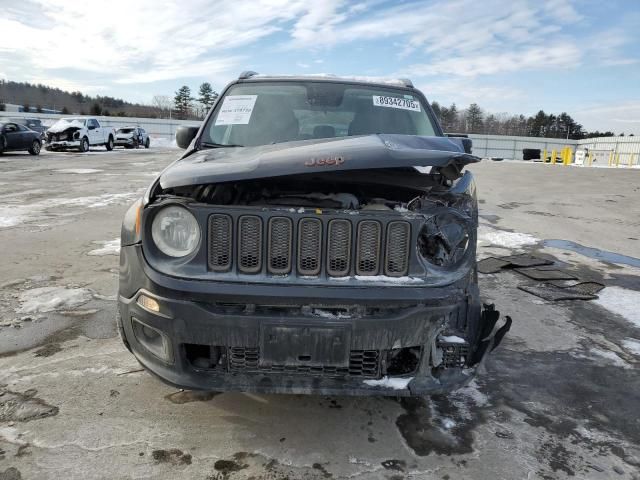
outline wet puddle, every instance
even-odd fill
[[[544,246],[566,250],[569,250],[594,259],[610,263],[622,264],[640,268],[640,259],[633,257],[595,248],[585,246],[571,241],[554,239],[542,241]]]

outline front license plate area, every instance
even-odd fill
[[[260,366],[267,366],[281,365],[288,366],[318,366],[347,367],[349,363],[350,339],[350,329],[343,325],[289,325],[263,324],[261,330],[261,351]]]

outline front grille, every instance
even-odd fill
[[[412,229],[410,221],[381,218],[382,220],[363,218],[357,215],[348,215],[349,218],[313,217],[293,214],[284,216],[282,211],[275,214],[245,215],[234,213],[216,213],[209,214],[208,225],[207,253],[209,270],[217,273],[234,272],[245,274],[265,273],[275,275],[286,275],[342,277],[353,275],[373,276],[383,274],[394,277],[408,275],[411,255]]]
[[[410,238],[410,226],[407,222],[399,221],[389,222],[387,229],[386,245],[385,274],[389,276],[401,276],[406,274],[408,269],[408,253]]]
[[[262,264],[262,218],[255,216],[243,216],[239,218],[238,237],[238,242],[239,270],[244,273],[256,273],[260,271]]]
[[[377,275],[379,270],[381,228],[380,223],[376,221],[362,221],[358,224],[357,247],[356,273],[359,275]]]
[[[285,217],[275,217],[270,219],[269,224],[268,264],[269,273],[280,274],[286,274],[290,272],[291,268],[292,242],[292,223],[290,219]]]
[[[209,253],[208,257],[209,261],[209,268],[214,271],[227,271],[231,268],[232,248],[232,219],[228,215],[220,214],[216,214],[209,217]]]
[[[320,271],[322,236],[322,225],[320,220],[312,218],[305,218],[300,221],[298,239],[298,270],[301,275],[317,275]]]
[[[282,365],[260,366],[259,361],[260,356],[258,348],[232,347],[229,350],[229,370],[233,372],[249,372],[295,374],[300,374],[337,377],[352,376],[375,378],[379,377],[379,352],[375,350],[351,350],[348,367],[339,367],[319,365]]]
[[[346,220],[333,220],[329,222],[328,246],[327,251],[327,271],[330,276],[343,276],[348,275],[351,261],[350,259],[351,245],[351,223]]]

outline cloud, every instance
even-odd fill
[[[572,116],[588,130],[601,130],[599,131],[611,130],[617,133],[633,133],[640,136],[640,97],[622,102],[611,102],[607,104],[595,104],[576,110]]]

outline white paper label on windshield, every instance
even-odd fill
[[[225,97],[215,122],[215,125],[225,125],[248,124],[258,95],[230,95]]]
[[[387,107],[407,110],[419,112],[421,111],[420,104],[418,100],[412,99],[387,96],[381,96],[373,95],[373,106]]]

